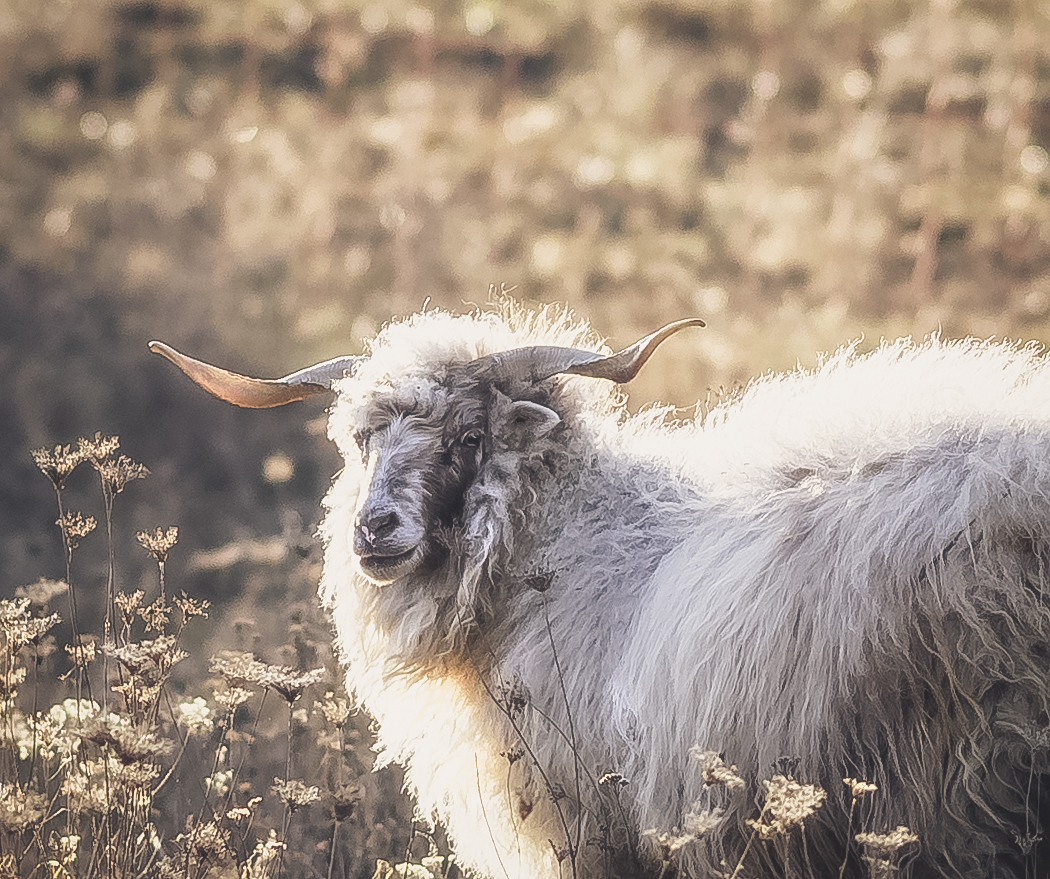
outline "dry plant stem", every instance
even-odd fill
[[[485,806],[485,799],[482,793],[480,778],[480,769],[477,756],[475,753],[476,781],[482,815],[489,833],[490,839],[493,839],[495,853],[501,869],[506,879],[510,879],[509,874],[496,847],[487,813]]]
[[[582,817],[583,813],[580,783],[580,760],[575,735],[572,710],[569,702],[554,640],[549,615],[549,607],[544,594],[543,601],[545,622],[558,681],[565,706],[569,729],[571,750],[573,754],[575,790],[577,807],[576,830],[576,836],[574,841],[570,846],[570,856],[575,864],[576,855],[579,850],[582,833]]]
[[[329,862],[326,879],[332,879],[333,873],[337,839],[337,835],[339,827],[339,820],[333,820],[333,828],[330,846],[330,853]]]
[[[336,761],[337,765],[337,784],[341,787],[343,780],[343,756],[345,745],[344,727],[341,723],[338,727],[339,747],[339,759]],[[329,864],[327,874],[327,879],[332,879],[336,847],[336,838],[340,822],[336,817],[333,821],[333,828]]]
[[[411,860],[411,846],[415,836],[415,826],[414,815],[410,823],[410,832],[406,846],[404,862],[403,879],[407,879],[409,864]]]
[[[285,775],[285,783],[291,779],[292,745],[293,702],[288,701],[287,743]],[[291,803],[286,800],[281,838],[282,843],[287,841],[292,809]],[[283,856],[286,849],[282,848],[278,851],[277,868],[277,879],[281,877],[283,866]]]
[[[73,547],[65,529],[60,527],[65,552],[66,568],[66,582],[68,586],[69,607],[74,646],[81,649],[83,645],[78,619],[76,598],[74,582],[71,573],[71,564]],[[84,667],[76,664],[76,684],[77,716],[78,724],[81,720],[80,715],[80,704],[83,684],[86,680],[89,699],[91,696],[91,686]],[[61,490],[58,485],[54,485],[59,513],[59,521],[64,519],[65,513]]]
[[[753,830],[751,835],[748,840],[744,850],[739,859],[733,871],[730,875],[729,879],[736,879],[743,867],[744,862],[754,841],[758,834],[757,830]],[[757,824],[761,822],[768,808],[768,798],[762,809],[757,820]]]
[[[547,774],[509,709],[500,702],[484,680],[480,681],[490,699],[507,718],[540,775],[547,791],[555,806],[567,843],[571,846],[571,834],[563,811],[558,801],[555,790]],[[572,857],[570,865],[572,878],[576,879],[577,875],[576,858]],[[478,786],[480,795],[480,773],[478,779]]]
[[[189,735],[183,736],[182,732],[179,728],[174,713],[169,694],[164,692],[164,698],[168,707],[172,725],[180,739],[180,750],[173,760],[171,765],[163,777],[151,791],[151,797],[155,797],[161,790],[172,776],[176,768],[180,763],[189,741]]]
[[[514,809],[511,785],[511,776],[513,763],[508,757],[508,763],[505,784],[506,799],[508,811],[514,825],[516,846],[518,862],[518,871],[520,874],[521,850],[521,840],[519,830],[519,825],[514,816]]]
[[[838,875],[840,879],[844,876],[844,872],[847,864],[851,839],[852,841],[852,823],[857,800],[856,797],[851,797],[851,804],[848,819],[846,838],[846,843],[843,860]]]
[[[241,773],[247,753],[247,747],[241,750],[240,760],[236,769],[231,777],[229,787],[221,812],[222,817],[229,811],[237,781]],[[251,732],[249,736],[249,744],[254,742],[269,690],[265,689],[263,693]],[[216,773],[220,751],[225,741],[226,729],[225,725],[216,750],[215,763],[212,770],[212,775]],[[233,712],[230,716],[230,729],[233,724]],[[245,831],[245,838],[250,827],[251,821]]]

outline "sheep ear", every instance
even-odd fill
[[[546,407],[529,401],[516,401],[509,405],[496,432],[496,439],[507,448],[520,451],[533,442],[543,437],[559,424],[561,419],[557,413]]]

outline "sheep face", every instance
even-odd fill
[[[477,474],[486,447],[486,412],[479,400],[461,399],[454,405],[443,395],[428,401],[399,401],[395,399],[377,399],[368,406],[361,424],[353,436],[360,452],[361,484],[353,527],[352,547],[362,574],[377,584],[387,584],[420,570],[439,566],[448,558],[449,546],[446,537],[462,516],[464,493]]]
[[[400,395],[376,394],[358,406],[352,435],[359,455],[347,453],[347,465],[360,475],[351,545],[361,573],[375,584],[384,585],[445,566],[456,546],[465,545],[465,530],[478,514],[471,501],[479,492],[470,491],[484,471],[490,483],[495,476],[486,465],[495,454],[504,463],[507,456],[522,453],[561,421],[553,410],[532,401],[510,399],[495,388],[471,382],[467,376],[453,374],[447,385],[431,384]]]

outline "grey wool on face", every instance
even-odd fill
[[[681,876],[790,875],[803,864],[809,875],[1030,876],[1042,869],[1039,817],[1048,814],[1050,687],[1050,364],[1034,349],[964,342],[895,343],[863,356],[845,348],[815,371],[765,377],[700,421],[672,424],[661,410],[627,416],[614,383],[625,375],[616,356],[598,355],[589,329],[556,313],[508,309],[462,316],[430,311],[390,325],[372,341],[368,355],[324,372],[336,396],[329,429],[347,464],[325,499],[323,599],[333,615],[350,691],[375,716],[382,759],[403,764],[421,815],[446,822],[461,863],[490,877],[658,877],[669,860]],[[252,400],[269,399],[269,390],[251,385]]]

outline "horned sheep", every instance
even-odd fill
[[[269,406],[332,389],[330,433],[346,462],[325,500],[322,599],[333,615],[349,689],[376,720],[381,759],[402,764],[420,813],[446,823],[460,861],[481,876],[530,878],[662,875],[669,862],[680,876],[860,876],[899,869],[917,876],[1016,877],[1045,875],[1042,820],[1050,811],[1050,362],[1036,348],[968,341],[895,342],[863,355],[849,346],[810,371],[763,377],[703,417],[678,422],[664,409],[629,416],[618,390],[669,334],[700,321],[681,321],[612,356],[588,327],[561,313],[506,306],[463,316],[430,310],[383,328],[364,357],[342,358],[269,383],[225,372],[153,343],[206,389],[238,405]],[[811,802],[794,818],[770,803],[777,785]],[[873,782],[879,791],[855,802],[843,778]],[[858,833],[901,828],[896,844]]]

